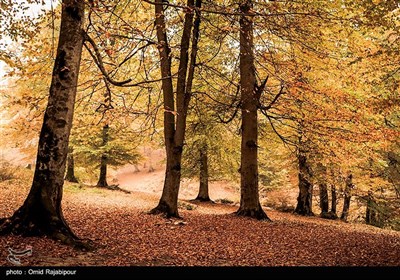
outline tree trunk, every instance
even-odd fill
[[[297,199],[298,203],[294,212],[301,215],[310,216],[314,215],[312,211],[312,202],[313,186],[310,181],[312,176],[311,170],[308,164],[306,155],[304,151],[300,150],[298,155],[299,169],[298,180],[299,178],[299,195]]]
[[[200,149],[200,181],[199,192],[195,200],[202,201],[211,201],[210,197],[209,196],[209,186],[208,182],[209,177],[208,172],[208,155],[207,146],[205,146]]]
[[[106,187],[108,186],[107,179],[107,157],[106,155],[102,155],[101,158],[100,168],[99,179],[96,185],[98,187]]]
[[[373,205],[373,198],[371,194],[372,193],[368,193],[366,209],[366,216],[365,221],[366,219],[366,224],[372,224],[371,222],[373,219],[373,208],[372,203]]]
[[[333,214],[337,215],[336,211],[337,212],[336,208],[337,204],[337,196],[335,184],[334,186],[332,183],[331,188],[331,211],[329,211]]]
[[[101,157],[100,167],[100,171],[99,178],[98,182],[96,186],[99,187],[106,187],[108,186],[107,179],[107,163],[108,159],[107,154],[103,154]],[[110,126],[107,125],[103,126],[102,137],[102,146],[106,146],[107,145],[109,136],[108,135],[109,127]]]
[[[320,197],[320,205],[321,211],[320,216],[321,218],[330,219],[337,219],[336,210],[336,193],[332,191],[332,205],[335,212],[329,211],[329,202],[328,191],[326,183],[322,183],[319,185]]]
[[[327,168],[321,162],[317,162],[317,170],[319,177],[318,181],[319,180],[318,184],[319,188],[319,196],[320,200],[319,202],[321,210],[320,216],[324,218],[328,218],[329,204],[329,200],[327,186],[326,182],[327,174]]]
[[[180,167],[182,153],[182,149],[178,148],[175,148],[167,154],[166,172],[163,190],[161,198],[157,207],[150,211],[151,214],[164,214],[168,217],[179,217],[178,208],[178,197],[180,181],[181,173]]]
[[[400,155],[392,151],[389,151],[387,156],[388,166],[388,170],[387,168],[388,174],[388,180],[393,186],[397,196],[397,198],[400,198]]]
[[[164,110],[164,136],[166,152],[166,168],[164,184],[162,195],[158,204],[155,208],[149,212],[155,214],[164,213],[168,216],[178,216],[177,199],[179,190],[176,187],[176,181],[179,184],[180,165],[177,159],[179,157],[179,153],[174,157],[173,149],[174,147],[175,121],[175,107],[173,87],[171,67],[171,51],[168,40],[166,29],[163,1],[161,0],[156,0],[155,11],[155,20],[156,30],[160,60],[162,83]]]
[[[352,174],[349,174],[347,178],[346,179],[344,195],[343,209],[342,212],[340,219],[344,221],[347,221],[348,216],[349,212],[351,197],[351,191],[354,186],[352,182]]]
[[[147,173],[151,173],[155,171],[155,170],[152,164],[152,150],[153,149],[149,148],[147,153],[149,166],[147,171],[149,172]]]
[[[73,147],[70,147],[68,150],[67,163],[67,170],[65,178],[66,181],[74,183],[78,183],[78,181],[74,173],[74,160],[73,151]]]
[[[367,198],[366,213],[366,217],[365,219],[367,224],[379,227],[383,227],[383,223],[381,217],[381,216],[378,210],[378,205],[371,191],[369,191],[368,194]]]
[[[331,187],[331,209],[329,212],[325,213],[321,212],[321,217],[329,219],[337,219],[338,217],[336,212],[337,198],[336,190],[335,185],[332,184]],[[330,206],[328,200],[327,203],[328,204],[326,207]]]
[[[46,235],[67,244],[78,246],[84,246],[67,224],[63,215],[61,206],[64,178],[68,148],[68,144],[72,123],[83,40],[82,26],[83,28],[85,1],[63,0],[60,32],[56,58],[54,66],[48,101],[40,134],[34,177],[30,191],[23,205],[16,211],[12,217],[1,221],[1,234],[11,233],[34,236]]]
[[[329,210],[329,203],[328,192],[326,183],[320,183],[319,186],[320,204],[321,212],[321,216],[325,215]]]
[[[259,99],[258,93],[256,90],[257,85],[255,73],[254,57],[253,50],[254,46],[253,39],[253,17],[247,15],[253,6],[251,1],[246,1],[240,4],[240,11],[242,14],[240,18],[240,76],[242,112],[242,124],[241,128],[242,132],[241,149],[241,165],[240,169],[241,177],[241,193],[240,206],[236,213],[238,216],[246,216],[258,219],[263,219],[270,220],[262,208],[259,200],[258,179],[258,148],[257,144],[258,132],[258,123],[257,114]]]
[[[194,0],[188,0],[187,5],[190,9],[186,10],[183,30],[180,47],[180,61],[178,70],[178,74],[176,96],[176,112],[175,107],[171,68],[171,52],[167,37],[165,19],[163,7],[163,0],[156,0],[155,9],[155,22],[156,26],[161,69],[164,110],[164,136],[166,148],[166,154],[167,160],[164,185],[162,195],[158,204],[150,213],[155,214],[163,213],[168,217],[179,217],[177,205],[181,174],[181,160],[185,134],[187,113],[191,95],[191,88],[197,53],[197,46],[199,35],[201,0],[196,1],[197,12],[195,21],[193,24],[194,12]],[[189,50],[191,34],[193,25],[193,30],[192,49],[189,64]]]

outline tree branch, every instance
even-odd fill
[[[269,78],[269,76],[267,76],[264,80],[259,86],[257,85],[255,85],[256,95],[257,100],[260,100],[261,95],[264,90],[266,85]]]
[[[294,142],[287,139],[278,132],[269,116],[266,114],[264,114],[267,118],[274,132],[282,141],[284,143],[288,145],[296,146],[296,142],[295,144]]]
[[[122,86],[132,81],[131,79],[128,79],[124,81],[116,81],[110,77],[106,70],[101,56],[100,51],[97,46],[93,39],[84,31],[83,30],[84,42],[85,40],[84,45],[85,47],[88,51],[90,55],[94,60],[99,69],[102,73],[107,81],[116,86]],[[89,42],[92,47],[94,51],[94,54],[91,49],[87,46],[86,41]]]
[[[271,17],[276,16],[297,15],[310,16],[317,17],[321,17],[321,15],[317,13],[297,12],[291,12],[271,13],[267,14],[263,13],[260,13],[253,10],[246,13],[235,12],[227,11],[227,10],[223,8],[220,10],[213,10],[202,8],[195,8],[196,11],[200,11],[204,13],[215,14],[223,15],[228,16],[252,16]],[[161,2],[163,3],[158,3],[153,1],[147,0],[142,0],[142,1],[152,5],[159,5],[181,9],[188,9],[188,6],[182,5],[172,4],[166,1]]]
[[[279,92],[278,93],[271,102],[267,106],[263,106],[260,104],[259,103],[259,108],[266,111],[270,109],[276,102],[279,98],[284,92],[283,93],[284,86],[282,85]]]
[[[239,102],[236,107],[234,112],[231,117],[227,120],[223,120],[223,118],[218,114],[216,114],[221,123],[226,124],[230,123],[236,116],[238,111],[239,111],[239,109],[241,105],[241,103]]]

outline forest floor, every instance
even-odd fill
[[[151,173],[145,171],[134,173],[127,169],[122,169],[116,176],[121,188],[131,191],[130,195],[122,192],[66,183],[63,200],[63,210],[65,218],[78,236],[95,242],[97,249],[91,252],[78,251],[50,239],[33,237],[5,236],[0,237],[0,266],[11,266],[7,259],[8,249],[20,250],[31,246],[33,255],[21,257],[21,265],[32,266],[400,266],[400,233],[360,224],[354,224],[322,219],[317,217],[303,217],[289,213],[283,213],[269,209],[265,209],[272,222],[265,222],[236,216],[232,214],[238,206],[219,203],[199,203],[190,201],[196,196],[196,182],[183,183],[180,193],[180,214],[183,219],[167,219],[160,216],[150,215],[146,212],[156,206],[162,191],[163,173],[161,169]],[[21,205],[29,190],[30,184],[21,178],[0,182],[0,217],[10,216]],[[236,189],[226,184],[215,182],[210,186],[210,195],[212,199],[220,199],[237,200],[238,194]]]

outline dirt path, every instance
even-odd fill
[[[156,195],[158,199],[162,192],[165,171],[162,165],[155,168],[154,172],[149,172],[146,170],[142,170],[138,172],[134,172],[135,168],[131,165],[127,165],[116,172],[115,176],[116,180],[121,188],[134,192],[138,192],[152,194]],[[227,199],[238,203],[240,195],[239,191],[234,185],[224,181],[217,181],[215,182],[210,182],[209,191],[210,189],[210,196],[213,200],[222,199]],[[197,195],[199,184],[197,180],[183,179],[181,185],[179,195],[179,199],[186,200],[194,199]]]

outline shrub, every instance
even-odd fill
[[[233,204],[234,202],[228,199],[224,198],[220,199],[217,199],[215,202],[223,204]]]
[[[194,210],[197,206],[193,204],[188,203],[180,201],[178,201],[178,208],[189,210]]]
[[[17,168],[9,163],[4,161],[0,161],[0,182],[13,179],[14,177],[15,179],[15,173]]]

